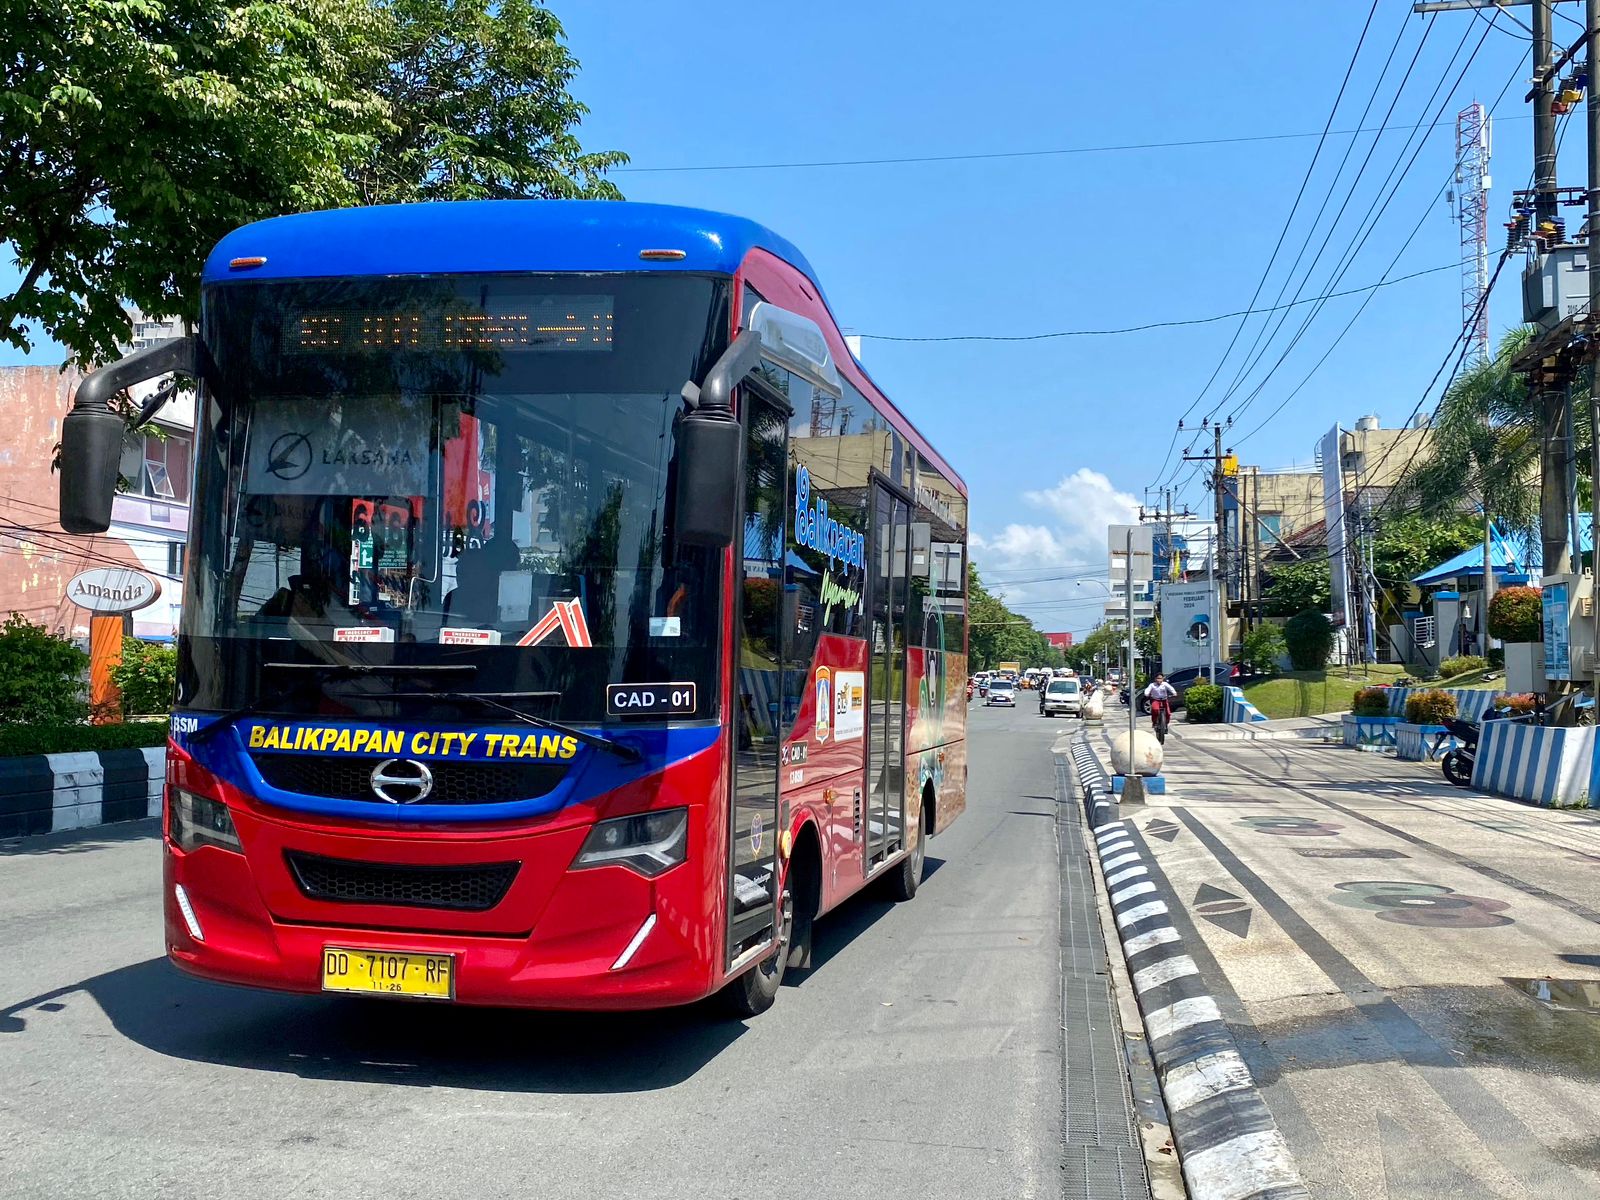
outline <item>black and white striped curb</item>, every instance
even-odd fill
[[[1291,1154],[1192,958],[1188,954],[1125,820],[1099,825],[1094,834],[1108,897],[1162,1087],[1191,1200],[1309,1200]]]
[[[0,758],[0,839],[64,831],[161,815],[167,748],[159,747]]]
[[[1083,795],[1086,816],[1092,829],[1116,818],[1117,805],[1109,779],[1098,757],[1090,747],[1085,737],[1073,739],[1070,749]]]

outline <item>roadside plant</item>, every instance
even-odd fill
[[[1364,687],[1356,692],[1352,701],[1352,713],[1357,716],[1380,717],[1389,715],[1389,706],[1388,689],[1383,687]]]
[[[1286,653],[1286,644],[1282,628],[1274,624],[1262,623],[1244,635],[1241,648],[1241,659],[1244,665],[1258,673],[1276,672],[1280,658]]]
[[[1542,640],[1542,594],[1540,589],[1532,586],[1509,586],[1498,591],[1490,602],[1488,627],[1491,636],[1507,642],[1537,642]]]
[[[13,612],[0,628],[0,724],[68,724],[84,720],[89,713],[83,685],[89,657],[66,637],[59,636]]]
[[[128,637],[123,640],[121,662],[111,670],[111,677],[121,694],[122,715],[167,713],[171,709],[175,688],[177,655],[175,648]]]
[[[1294,669],[1302,671],[1318,670],[1326,666],[1334,641],[1334,630],[1328,618],[1316,610],[1306,610],[1291,618],[1284,627],[1285,642]]]
[[[1458,711],[1456,699],[1443,690],[1434,689],[1417,693],[1407,698],[1405,709],[1406,719],[1409,723],[1424,725],[1441,725],[1445,719],[1455,717]]]
[[[1439,666],[1439,672],[1442,678],[1451,678],[1467,674],[1483,673],[1489,669],[1489,664],[1486,658],[1474,655],[1459,655],[1442,660]]]
[[[1223,712],[1224,691],[1222,687],[1207,683],[1195,683],[1184,693],[1184,701],[1188,722],[1193,723],[1212,723],[1220,720]]]
[[[1538,706],[1537,698],[1531,693],[1497,696],[1493,702],[1494,708],[1510,715],[1524,715],[1534,712]]]

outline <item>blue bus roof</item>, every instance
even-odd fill
[[[763,249],[794,266],[820,287],[807,260],[791,243],[751,220],[711,211],[666,205],[594,200],[495,200],[424,203],[321,211],[274,218],[248,225],[226,235],[210,253],[203,271],[204,284],[235,280],[503,272],[627,271],[646,270],[733,274],[753,247]],[[686,257],[675,261],[643,261],[638,255],[646,249],[683,250]],[[265,258],[263,265],[246,269],[230,268],[231,259]]]

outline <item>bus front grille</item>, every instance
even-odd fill
[[[480,912],[490,910],[503,899],[521,867],[519,862],[468,865],[426,866],[375,863],[336,859],[290,851],[284,854],[291,872],[302,893],[309,898],[334,902],[374,904]]]
[[[423,803],[450,805],[493,804],[532,799],[548,794],[564,779],[569,766],[565,763],[513,763],[441,760],[428,762],[434,785]],[[381,756],[326,756],[291,754],[254,754],[253,763],[268,786],[284,791],[333,799],[387,803],[373,791],[371,777],[376,767],[390,760]]]

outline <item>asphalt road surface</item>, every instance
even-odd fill
[[[1167,741],[1168,796],[1153,796],[1132,821],[1165,877],[1166,898],[1317,1200],[1427,1200],[1600,1195],[1600,893],[1600,813],[1544,810],[1448,786],[1436,766],[1404,763],[1340,747],[1280,740],[1253,743],[1207,739],[1197,730]]]
[[[182,977],[161,957],[159,843],[153,822],[0,846],[0,1195],[8,1197],[575,1197],[875,1197],[1033,1197],[1059,1194],[1062,1084],[1058,918],[1050,743],[1063,727],[1024,704],[1014,711],[973,708],[969,810],[930,846],[929,875],[915,901],[898,907],[866,895],[818,925],[815,969],[782,991],[775,1009],[747,1025],[696,1008],[651,1014],[598,1016],[455,1009],[267,994],[212,985]]]

